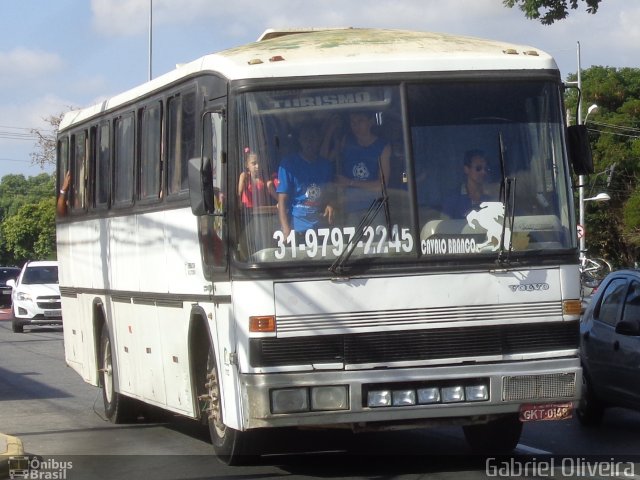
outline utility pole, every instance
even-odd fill
[[[152,80],[152,35],[153,25],[152,20],[153,0],[149,0],[149,18],[148,41],[148,81]]]
[[[586,179],[586,175],[579,175],[578,183],[579,203],[579,224],[582,228],[582,235],[579,239],[579,256],[581,262],[584,260],[586,247],[585,213],[584,191]],[[577,84],[579,91],[577,109],[577,124],[582,125],[582,93],[581,70],[581,58],[580,43],[578,40],[577,45]]]

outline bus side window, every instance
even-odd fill
[[[195,90],[170,98],[167,104],[167,144],[168,176],[169,196],[188,190],[188,170],[187,165],[190,158],[196,157],[195,141],[196,137]]]
[[[143,200],[148,200],[159,199],[161,195],[161,131],[162,111],[160,101],[144,107],[139,111],[140,132],[139,171],[139,184],[138,199]]]
[[[111,157],[110,134],[110,126],[108,122],[104,122],[99,126],[98,133],[96,158],[96,162],[94,170],[94,206],[97,208],[106,208],[109,203],[109,196],[111,181]]]
[[[124,207],[129,206],[133,203],[134,169],[135,140],[134,129],[134,115],[129,113],[116,119],[115,124],[115,138],[114,147],[115,158],[114,181],[114,199],[116,207]]]
[[[57,171],[58,191],[62,188],[63,183],[66,172],[69,171],[69,139],[65,136],[58,141],[57,152]]]
[[[77,213],[83,210],[86,204],[86,185],[87,141],[87,134],[85,130],[72,135],[72,145],[71,174],[72,183],[71,208]]]
[[[226,270],[228,254],[228,248],[226,239],[227,229],[225,212],[227,207],[226,196],[226,166],[224,152],[224,118],[221,112],[210,112],[203,117],[204,126],[203,149],[204,156],[211,159],[211,177],[213,188],[213,204],[214,210],[213,215],[204,215],[199,217],[199,230],[200,242],[204,264],[217,270]]]

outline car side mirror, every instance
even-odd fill
[[[616,333],[627,336],[640,336],[640,322],[636,320],[622,320],[617,323],[615,330]]]
[[[15,288],[16,284],[15,279],[10,279],[6,281],[6,285],[12,288]]]

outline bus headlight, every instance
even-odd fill
[[[474,385],[470,386],[465,386],[465,396],[468,401],[484,401],[489,399],[488,389],[487,389],[486,385]]]
[[[348,395],[347,386],[322,386],[320,387],[311,387],[311,410],[345,410],[349,408]]]
[[[306,388],[285,388],[285,389],[271,390],[271,401],[272,413],[276,414],[283,413],[303,412],[309,410],[308,391]]]
[[[440,392],[439,388],[435,387],[431,387],[427,388],[421,388],[417,390],[418,399],[418,403],[422,404],[426,404],[439,403],[440,401]]]
[[[392,392],[392,402],[393,406],[397,406],[414,405],[416,404],[416,395],[415,390],[411,389],[412,390],[398,390]]]
[[[319,386],[309,388],[305,387],[295,388],[287,388],[271,390],[270,394],[271,400],[271,411],[275,414],[308,412],[309,411],[318,411],[349,410],[349,398],[347,386]]]
[[[376,391],[368,391],[367,404],[370,407],[382,407],[391,406],[392,402],[392,395],[390,390],[380,390]]]
[[[454,386],[450,387],[442,387],[441,392],[442,402],[445,403],[463,402],[465,399],[465,394],[464,387],[460,386]]]

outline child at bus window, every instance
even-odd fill
[[[71,174],[68,170],[65,175],[57,201],[56,208],[56,212],[58,216],[64,216],[67,214],[68,206],[68,199],[69,189],[71,185]]]
[[[258,155],[247,148],[245,150],[245,170],[240,174],[238,186],[238,194],[243,205],[248,208],[252,208],[256,206],[272,205],[272,200],[277,200],[275,180],[271,180],[265,181],[259,162]]]
[[[373,132],[375,117],[373,113],[365,112],[352,112],[349,117],[352,137],[346,141],[342,151],[342,163],[338,183],[344,187],[344,208],[347,215],[347,223],[358,223],[369,207],[373,199],[380,196],[382,176],[388,182],[390,171],[391,146]]]
[[[334,175],[334,168],[332,163],[320,154],[320,150],[322,139],[315,125],[308,123],[302,125],[298,131],[299,152],[283,159],[278,172],[278,212],[282,230],[286,239],[292,230],[300,234],[309,229],[321,228],[333,223],[333,217],[334,209],[331,202],[333,196],[331,192]]]

